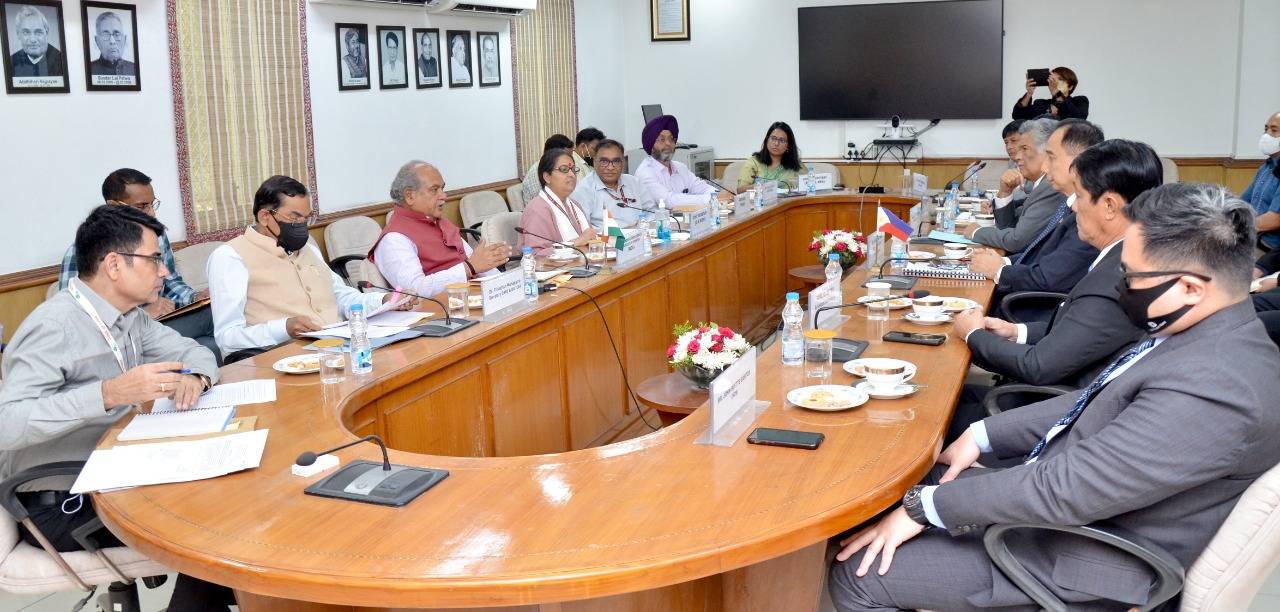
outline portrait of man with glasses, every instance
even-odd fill
[[[139,86],[136,40],[136,14],[132,6],[110,3],[86,2],[82,4],[84,30],[86,34],[86,62],[96,49],[97,57],[87,63],[87,85],[115,89]]]

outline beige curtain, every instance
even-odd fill
[[[517,176],[522,176],[528,167],[539,159],[545,139],[556,132],[573,138],[577,130],[576,67],[573,0],[540,0],[533,14],[513,20],[512,34],[518,163]]]
[[[309,130],[303,44],[304,4],[296,0],[169,0],[171,41],[176,41],[176,57],[172,62],[174,70],[177,131],[183,195],[189,241],[217,239],[232,235],[251,222],[252,197],[264,178],[282,173],[312,186],[308,153]]]

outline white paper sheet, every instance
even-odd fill
[[[269,431],[264,429],[197,440],[128,445],[93,452],[71,489],[72,494],[145,485],[200,480],[258,467]]]
[[[321,338],[330,337],[347,339],[351,339],[351,331],[349,325],[344,323],[342,326],[301,334],[306,337]],[[395,326],[369,325],[367,331],[368,338],[381,338],[397,334],[407,330],[411,326]]]
[[[198,409],[240,405],[276,401],[276,385],[274,379],[257,379],[248,381],[215,385],[202,395],[194,408]],[[167,398],[162,398],[155,401],[151,413],[175,411],[177,409],[173,401]]]

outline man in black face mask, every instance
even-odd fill
[[[386,293],[361,293],[345,284],[341,278],[332,272],[316,247],[308,244],[312,208],[305,185],[287,176],[273,176],[262,184],[255,195],[253,213],[256,221],[243,234],[215,250],[211,255],[207,265],[216,339],[225,356],[240,352],[240,356],[247,356],[246,351],[273,346],[346,319],[354,305],[360,304],[366,313],[372,312],[394,296]],[[410,300],[398,308],[411,309],[417,301]]]
[[[1114,360],[1082,390],[986,418],[973,426],[938,457],[937,479],[909,490],[900,506],[874,526],[844,541],[828,583],[838,610],[1034,608],[1034,602],[992,565],[979,535],[991,524],[1025,523],[1052,526],[1095,526],[1102,531],[1120,529],[1165,552],[1184,567],[1192,566],[1250,484],[1280,461],[1280,413],[1273,404],[1280,395],[1280,353],[1267,337],[1247,298],[1255,239],[1252,208],[1219,186],[1176,182],[1149,190],[1123,209],[1131,223],[1122,242],[1120,299],[1135,327],[1151,334]],[[1012,557],[1066,609],[1109,609],[1151,605],[1152,571],[1135,557],[1082,535],[1032,527],[1004,540]],[[973,466],[983,452],[995,458],[1020,459],[1020,465],[999,470]]]

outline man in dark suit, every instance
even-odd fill
[[[64,62],[61,51],[48,42],[49,26],[44,15],[32,5],[26,5],[18,12],[15,19],[15,37],[23,47],[11,56],[12,77],[64,76]]]
[[[1059,206],[1067,198],[1053,188],[1044,171],[1044,156],[1049,139],[1058,123],[1050,119],[1037,119],[1024,122],[1019,128],[1019,148],[1016,161],[1025,186],[1030,185],[1029,194],[1018,204],[1016,185],[1002,177],[1000,190],[993,204],[996,226],[970,229],[967,236],[981,244],[1011,252],[1022,251],[1037,237],[1053,217]]]
[[[417,58],[417,64],[419,72],[419,79],[424,81],[438,82],[439,72],[438,60],[435,56],[436,50],[436,43],[434,38],[429,35],[424,33],[419,40],[419,46],[420,52]]]
[[[1125,232],[1121,258],[1126,271],[1120,286],[1126,319],[1150,336],[1127,351],[1083,390],[983,419],[939,456],[938,484],[911,488],[899,506],[874,526],[844,541],[831,572],[830,590],[837,609],[1032,610],[1035,604],[991,564],[980,538],[986,525],[1016,523],[1118,527],[1151,541],[1187,568],[1196,560],[1251,482],[1280,461],[1280,413],[1273,404],[1280,395],[1280,353],[1265,335],[1247,299],[1255,235],[1250,207],[1218,186],[1178,183],[1154,188],[1123,208],[1132,223]],[[1154,577],[1144,563],[1105,545],[1070,534],[1035,531],[1008,540],[1011,553],[1036,580],[1074,609],[1124,609],[1145,604]],[[996,457],[1023,458],[1023,464],[1003,469],[971,467],[984,451]]]
[[[99,14],[95,21],[95,43],[100,53],[99,57],[90,64],[90,75],[104,75],[137,76],[136,63],[123,59],[124,52],[128,45],[128,34],[124,27],[122,19],[114,12],[109,11]]]
[[[1079,238],[1101,252],[1087,267],[1088,272],[1045,322],[1014,324],[994,317],[983,318],[977,309],[956,314],[954,332],[969,344],[974,364],[1012,381],[1038,385],[1062,384],[1075,388],[1083,387],[1119,352],[1136,341],[1142,333],[1129,324],[1118,300],[1121,277],[1119,244],[1130,223],[1123,213],[1125,205],[1162,182],[1162,169],[1157,153],[1146,144],[1114,139],[1089,148],[1076,157],[1073,167]],[[953,418],[948,440],[957,439],[970,424],[984,417],[981,402],[990,387],[967,384]]]

